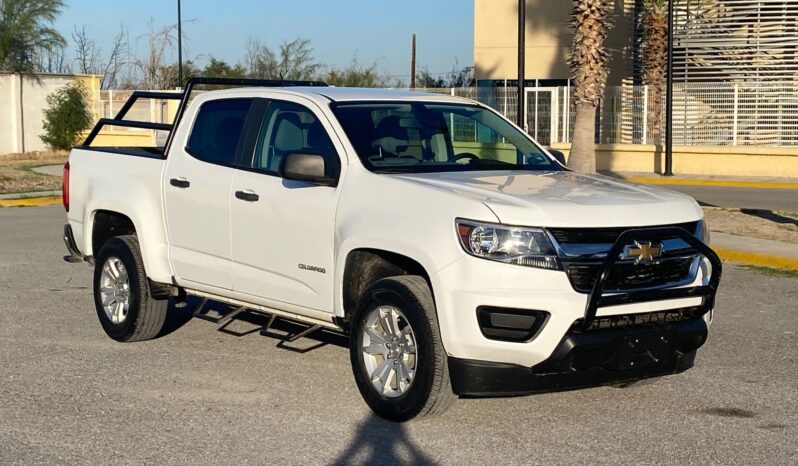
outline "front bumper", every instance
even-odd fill
[[[574,330],[565,336],[548,359],[532,367],[518,365],[453,358],[449,358],[449,369],[453,390],[457,395],[484,397],[518,395],[583,388],[631,381],[679,373],[691,368],[697,351],[707,340],[707,325],[704,319],[699,318],[689,322],[648,327],[584,331]]]
[[[713,251],[685,230],[669,228],[629,230],[622,234],[607,257],[601,273],[591,293],[576,293],[564,272],[508,265],[465,256],[430,277],[433,285],[443,345],[450,359],[477,362],[476,366],[516,366],[528,371],[555,356],[564,338],[571,336],[580,341],[587,337],[574,337],[576,331],[585,334],[598,330],[623,326],[631,331],[644,326],[649,333],[655,325],[673,325],[700,319],[706,328],[710,323],[722,267],[721,262]],[[624,245],[631,241],[680,236],[702,256],[693,282],[676,287],[618,292],[604,291],[606,280]],[[488,337],[480,328],[477,310],[483,307],[502,308],[516,313],[547,314],[547,320],[534,337],[524,341],[503,341]],[[670,312],[690,315],[684,318],[670,319]],[[674,368],[664,372],[673,373]]]

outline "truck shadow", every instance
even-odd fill
[[[438,464],[418,448],[409,437],[404,425],[385,420],[371,413],[361,424],[358,428],[356,434],[345,450],[330,464],[336,466],[355,465],[409,464],[418,465],[431,465]]]
[[[755,209],[749,209],[745,208],[740,210],[741,213],[759,218],[776,223],[786,225],[791,225],[798,226],[798,219],[788,217],[769,210]]]
[[[270,318],[266,315],[248,311],[239,313],[231,319],[224,319],[236,310],[227,304],[209,300],[205,307],[210,318],[202,318],[211,322],[216,319],[220,320],[216,331],[232,336],[242,337],[255,333],[259,333],[263,336],[278,341],[277,347],[293,352],[304,353],[329,345],[348,348],[348,337],[343,333],[325,329],[320,329],[310,333],[295,341],[288,341],[295,335],[307,330],[309,326],[304,324],[292,322],[278,318],[272,324],[268,331],[264,331],[268,325]],[[188,297],[185,307],[177,307],[173,299],[170,299],[165,323],[159,338],[164,337],[176,331],[195,318],[193,313],[202,299],[194,297]]]

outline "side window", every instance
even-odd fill
[[[195,120],[186,149],[195,158],[212,163],[227,165],[233,165],[246,118],[252,103],[252,99],[229,99],[206,102],[202,105]]]
[[[312,111],[300,105],[287,102],[274,101],[268,106],[259,134],[252,166],[257,169],[274,174],[278,173],[281,163],[285,156],[291,153],[306,153],[319,154],[325,157],[328,177],[337,178],[340,170],[340,160],[328,133]]]

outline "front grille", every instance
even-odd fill
[[[597,317],[587,329],[580,329],[581,319],[576,321],[571,331],[594,331],[608,329],[644,327],[672,323],[678,323],[690,321],[700,318],[705,312],[700,306],[680,309],[645,313],[631,314]]]
[[[621,227],[619,228],[591,228],[587,229],[575,228],[550,228],[549,230],[559,244],[564,244],[574,243],[591,244],[613,244],[622,232],[635,227]],[[698,222],[688,222],[684,223],[671,225],[665,225],[671,227],[679,227],[684,229],[691,234],[697,232]],[[654,227],[644,227],[647,228],[657,228],[663,226],[656,226]]]
[[[694,257],[683,257],[674,259],[666,259],[656,262],[636,264],[632,263],[616,263],[611,269],[605,285],[605,291],[621,291],[629,289],[655,287],[661,287],[681,281],[689,275]],[[572,284],[577,291],[591,292],[603,263],[565,263],[565,267]]]

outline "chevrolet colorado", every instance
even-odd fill
[[[393,90],[335,88],[314,82],[282,82],[197,78],[180,94],[137,92],[114,119],[101,119],[82,146],[73,150],[65,167],[63,198],[68,220],[63,233],[71,261],[88,261],[94,268],[94,301],[101,326],[112,339],[125,342],[155,338],[163,328],[169,297],[182,304],[188,295],[236,306],[236,312],[259,313],[305,325],[306,332],[328,328],[349,335],[353,377],[366,403],[380,416],[399,421],[443,412],[458,396],[504,396],[629,382],[687,371],[706,339],[721,273],[721,262],[708,246],[707,229],[697,202],[681,194],[601,176],[577,173],[500,114],[477,102],[454,97]],[[93,144],[101,128],[111,125],[168,132],[164,147],[100,147]],[[182,100],[173,125],[124,119],[136,99],[177,97]],[[210,84],[238,87],[192,94],[196,86]]]

